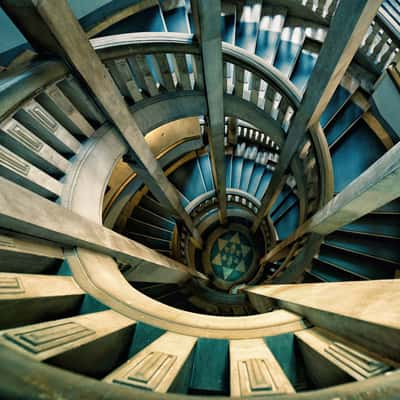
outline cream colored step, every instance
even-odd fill
[[[78,153],[80,146],[80,142],[52,116],[44,107],[34,100],[31,100],[26,104],[16,113],[15,118],[22,124],[38,136],[57,151],[62,154],[74,154]]]
[[[70,164],[68,160],[55,151],[55,150],[18,121],[13,118],[9,118],[0,125],[0,128],[4,134],[1,138],[1,143],[14,153],[46,172],[52,174],[65,174]]]
[[[44,240],[36,239],[23,235],[12,232],[4,231],[0,231],[0,272],[21,273],[54,273],[61,263],[64,258],[63,249],[55,244]]]
[[[329,386],[335,384],[341,383],[341,378],[343,381],[354,380],[361,381],[383,373],[399,364],[375,354],[371,354],[368,350],[355,344],[328,331],[320,328],[315,327],[313,328],[296,332],[295,335],[299,342],[301,351],[307,366],[308,374],[317,386]]]
[[[131,342],[134,328],[136,322],[111,310],[93,313],[26,326],[20,328],[0,331],[0,344],[31,358],[37,361],[45,361],[51,364],[73,371],[95,377],[101,377],[117,366],[128,349]]]
[[[37,98],[37,101],[44,107],[72,134],[89,138],[95,131],[93,127],[56,84],[55,84],[45,89]]]
[[[179,382],[179,375],[184,368],[188,366],[187,363],[196,343],[197,338],[168,332],[162,336],[141,351],[116,370],[103,379],[107,382],[119,384],[153,391],[161,393],[165,393],[169,391],[174,387],[174,391],[178,389],[185,382]]]
[[[265,342],[263,338],[258,339],[236,340],[230,340],[230,395],[233,397],[257,396],[281,393],[293,393],[295,392],[290,382]]]
[[[70,315],[74,313],[79,309],[84,293],[75,282],[72,277],[66,276],[53,276],[33,274],[0,273],[0,329],[5,329],[51,319],[58,318]]]
[[[16,155],[6,148],[0,145],[0,175],[11,181],[40,195],[47,198],[58,198],[61,194],[63,185],[51,176],[22,158]]]

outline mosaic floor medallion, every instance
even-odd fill
[[[254,255],[253,247],[246,236],[240,232],[234,231],[227,231],[217,238],[216,239],[212,246],[210,254],[210,261],[213,271],[217,277],[223,280],[232,282],[241,279],[248,271],[251,268]]]

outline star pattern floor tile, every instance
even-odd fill
[[[235,281],[241,278],[247,271],[250,268],[253,256],[253,250],[247,238],[239,232],[229,231],[219,237],[214,244],[211,251],[211,265],[216,275],[221,279],[228,281]]]

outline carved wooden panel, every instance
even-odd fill
[[[325,352],[335,359],[336,363],[340,366],[344,366],[349,368],[357,373],[366,379],[384,372],[391,368],[389,366],[362,353],[355,350],[350,347],[338,342],[333,342],[329,346],[325,348]]]
[[[29,172],[30,168],[30,165],[12,153],[8,151],[3,148],[0,148],[0,164],[1,164],[6,167],[15,171],[16,173],[27,176]]]
[[[55,85],[51,87],[50,87],[45,90],[45,92],[59,108],[61,108],[66,115],[71,115],[77,111],[70,101],[56,85]]]
[[[3,128],[8,134],[35,152],[39,152],[43,147],[45,145],[26,128],[18,122],[14,120],[9,121]]]
[[[21,280],[17,277],[7,276],[0,276],[0,295],[3,294],[9,294],[22,293],[25,291],[22,284]]]
[[[5,338],[21,346],[25,349],[35,354],[55,348],[59,346],[79,340],[90,335],[95,335],[96,332],[77,323],[73,322],[62,322],[36,328],[32,327],[18,329],[4,335]]]
[[[112,382],[141,388],[154,391],[160,384],[177,359],[177,356],[161,352],[155,351],[147,354],[136,362],[132,369],[123,377],[114,379]]]
[[[240,386],[242,395],[247,396],[262,395],[277,391],[277,386],[275,382],[265,359],[249,359],[238,361],[238,366]]]
[[[29,114],[35,119],[49,130],[49,131],[54,132],[57,130],[58,125],[57,123],[51,115],[45,110],[42,107],[35,103],[33,103],[33,104],[26,108],[26,112]]]
[[[3,235],[0,235],[0,248],[5,248],[3,247],[10,248],[15,248],[16,246],[14,239],[11,237]]]

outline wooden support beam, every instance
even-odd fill
[[[399,60],[396,64],[389,66],[387,70],[389,74],[393,80],[396,84],[397,87],[400,88],[400,58],[399,56]]]
[[[266,213],[271,209],[283,185],[284,179],[294,155],[304,141],[309,128],[318,123],[323,112],[339,84],[359,47],[370,24],[377,12],[382,0],[353,0],[340,2],[331,22],[329,30],[316,63],[300,106],[292,120],[287,137],[281,152],[279,161],[267,190],[262,200],[258,215],[253,224],[253,233],[257,230]]]
[[[322,242],[323,242],[323,236],[316,234],[311,234],[307,239],[307,245],[303,247],[300,251],[296,256],[294,260],[291,261],[287,268],[278,269],[270,279],[274,281],[274,283],[283,283],[296,282],[302,275],[305,271],[309,271],[312,265],[312,261],[314,257],[318,252]]]
[[[176,216],[182,220],[192,235],[198,247],[202,247],[202,240],[190,217],[180,202],[180,198],[176,189],[167,178],[158,162],[155,158],[146,142],[142,133],[111,76],[91,45],[86,34],[75,17],[66,0],[55,1],[43,0],[36,1],[30,0],[1,0],[0,5],[23,33],[28,40],[39,53],[45,53],[56,54],[63,58],[80,76],[90,89],[98,101],[129,145],[134,159],[139,168],[145,169],[152,186],[160,187],[157,193],[161,198],[159,200],[170,208]]]
[[[344,189],[308,220],[295,230],[296,231],[287,238],[272,249],[261,259],[260,263],[265,264],[269,262],[274,262],[281,258],[287,251],[286,249],[296,241],[307,233],[313,233],[321,237],[327,235],[344,226],[379,208],[400,196],[400,142],[394,146],[357,178]]]
[[[246,288],[246,290],[253,305],[261,310],[272,302],[277,306],[297,313],[301,315],[314,325],[326,329],[355,343],[381,355],[398,362],[400,361],[400,280],[380,280],[345,282],[313,283],[280,285],[263,285]]]
[[[382,142],[386,149],[390,149],[394,145],[393,141],[391,137],[387,131],[382,125],[371,109],[371,104],[361,91],[355,91],[350,100],[363,110],[362,118],[364,121]]]
[[[223,63],[221,37],[221,0],[191,0],[192,11],[194,18],[195,35],[200,43],[206,96],[208,109],[208,126],[207,130],[213,178],[218,200],[219,208],[219,215],[221,223],[225,223],[227,218],[225,149],[224,142],[224,111],[223,96],[224,92],[223,83],[224,79],[223,70]]]
[[[184,265],[160,254],[153,250],[85,218],[59,205],[49,201],[5,179],[0,176],[0,226],[7,229],[48,240],[69,247],[77,246],[93,250],[113,257],[120,261],[129,265],[139,272],[148,268],[157,276],[160,282],[181,282],[192,276],[200,278],[205,278],[202,274],[191,270]]]
[[[376,135],[379,138],[386,149],[390,149],[394,144],[393,140],[387,131],[376,117],[371,111],[368,111],[364,113],[362,117],[369,127]]]
[[[307,229],[309,225],[309,221],[307,221],[299,227],[289,236],[284,240],[278,243],[261,258],[260,264],[264,265],[269,262],[272,263],[277,261],[288,255],[289,251],[289,246],[293,243],[299,239],[306,233],[307,233]]]
[[[322,235],[326,235],[354,221],[384,205],[400,196],[400,143],[398,143],[387,152],[341,192],[330,201],[319,211],[311,218],[307,231],[316,233]]]
[[[228,120],[228,144],[231,145],[236,145],[237,143],[237,139],[238,119],[234,117],[229,117]]]

